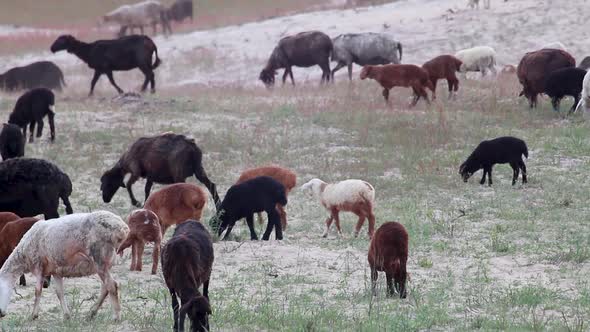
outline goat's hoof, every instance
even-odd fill
[[[31,316],[31,320],[35,320],[38,319],[39,315],[37,314],[32,314]]]
[[[326,238],[328,234],[327,233],[324,233],[324,235],[323,233],[321,237],[323,238]]]

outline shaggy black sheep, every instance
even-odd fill
[[[32,89],[38,87],[43,87],[55,90],[62,91],[62,86],[66,86],[63,73],[59,67],[55,63],[48,61],[38,61],[25,66],[12,68],[0,75],[0,89],[8,91],[13,91],[21,89]]]
[[[279,182],[268,176],[260,176],[232,186],[228,190],[226,195],[219,208],[219,212],[216,217],[220,223],[219,225],[215,224],[213,229],[218,229],[219,237],[227,228],[227,231],[223,239],[227,239],[235,223],[242,218],[246,218],[252,240],[258,240],[254,227],[253,219],[255,213],[266,211],[268,218],[268,222],[266,230],[263,235],[262,240],[268,240],[271,232],[274,226],[277,240],[282,240],[282,228],[279,214],[276,209],[277,204],[284,206],[287,204],[287,199],[285,187]]]
[[[19,157],[23,157],[24,155],[25,139],[19,127],[15,125],[4,123],[0,131],[0,155],[3,160]]]
[[[9,116],[8,123],[16,125],[22,128],[23,136],[26,137],[26,128],[29,124],[30,133],[29,142],[32,143],[34,134],[35,125],[37,125],[37,138],[41,137],[44,124],[43,119],[47,115],[50,128],[51,136],[51,141],[55,141],[54,111],[55,97],[52,91],[46,88],[36,88],[27,92],[18,98],[13,110]]]
[[[527,173],[525,164],[522,158],[522,154],[528,159],[528,149],[526,144],[523,140],[513,137],[507,136],[481,142],[463,164],[461,164],[459,171],[465,183],[478,169],[483,169],[483,176],[480,182],[483,186],[488,173],[488,184],[492,186],[492,168],[494,164],[502,164],[509,163],[513,170],[512,186],[516,183],[520,170],[522,170],[522,184],[527,183]]]
[[[569,112],[572,113],[575,109],[580,99],[583,84],[583,80],[586,73],[586,70],[578,68],[570,67],[555,70],[550,73],[545,84],[544,93],[551,97],[553,109],[558,112],[561,99],[566,96],[572,96],[575,100]]]
[[[67,215],[74,212],[68,199],[72,192],[72,185],[69,177],[53,164],[45,160],[29,158],[15,158],[0,163],[0,211],[12,212],[22,217],[31,217],[40,214],[44,214],[45,219],[59,218],[58,210],[59,200],[61,198],[65,206]]]
[[[200,222],[193,220],[188,220],[177,226],[173,235],[163,248],[161,258],[163,275],[171,296],[174,319],[174,331],[183,331],[186,314],[191,322],[192,331],[209,331],[208,316],[211,312],[208,294],[208,289],[214,256],[213,244],[210,234]],[[203,284],[203,295],[200,294],[198,288]],[[179,307],[178,296],[182,302]]]

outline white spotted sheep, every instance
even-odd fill
[[[131,246],[132,250],[130,271],[142,271],[142,258],[145,245],[146,242],[153,242],[154,246],[152,254],[152,274],[156,274],[162,239],[162,234],[158,217],[154,212],[145,209],[133,210],[128,218],[128,225],[130,232],[125,240],[117,250],[117,254],[122,255],[125,249]]]
[[[463,62],[460,68],[460,72],[464,73],[469,72],[481,72],[484,77],[489,69],[495,76],[496,72],[495,66],[496,64],[496,53],[494,49],[488,46],[477,46],[475,47],[458,51],[454,56]]]

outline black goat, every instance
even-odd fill
[[[3,160],[19,157],[23,157],[24,155],[25,139],[19,127],[15,125],[11,124],[3,124],[0,133],[0,155]]]
[[[55,140],[54,110],[55,102],[55,97],[52,91],[46,88],[35,88],[25,93],[19,97],[12,112],[9,116],[8,123],[16,125],[22,128],[24,137],[26,138],[26,128],[29,124],[30,133],[29,142],[32,143],[34,134],[35,125],[37,125],[37,138],[41,137],[44,125],[43,118],[47,115],[50,128],[51,136],[51,141]]]
[[[174,318],[174,331],[183,331],[186,314],[191,322],[192,331],[209,331],[208,317],[211,313],[208,293],[208,289],[214,256],[213,244],[210,234],[200,222],[193,220],[188,220],[177,226],[173,235],[163,248],[161,256],[162,268],[165,281],[171,295]],[[200,294],[198,288],[203,284],[203,295]],[[178,296],[182,303],[179,307]]]
[[[66,208],[66,214],[74,213],[68,198],[72,192],[72,185],[69,177],[53,164],[45,160],[29,158],[16,158],[0,162],[0,211],[12,212],[22,217],[31,217],[40,214],[44,214],[45,219],[59,218],[58,210],[59,200],[61,198]]]
[[[253,223],[254,213],[266,211],[268,218],[268,223],[262,239],[267,241],[274,226],[277,240],[283,240],[282,229],[279,214],[276,209],[277,204],[284,206],[288,203],[285,188],[281,183],[270,177],[266,176],[261,176],[243,182],[230,187],[220,206],[218,215],[215,217],[220,224],[215,223],[212,229],[217,229],[219,237],[227,228],[227,231],[223,239],[226,240],[235,224],[239,219],[246,218],[252,240],[258,240]]]
[[[161,61],[158,57],[157,48],[153,40],[146,36],[134,35],[122,37],[118,39],[110,40],[100,40],[90,43],[86,43],[78,40],[70,35],[61,35],[51,46],[51,51],[55,53],[62,50],[66,50],[70,53],[74,54],[83,61],[91,68],[95,70],[91,83],[89,95],[92,95],[96,83],[102,74],[106,74],[111,84],[115,87],[119,94],[124,92],[115,82],[113,76],[113,71],[126,71],[139,68],[145,76],[145,80],[142,86],[141,92],[146,90],[148,83],[151,83],[151,92],[155,93],[155,86],[154,69],[158,67]],[[152,55],[155,54],[155,60],[152,64]]]
[[[575,100],[569,112],[572,113],[575,109],[580,99],[580,95],[582,90],[583,80],[587,70],[571,67],[553,70],[548,76],[545,86],[544,93],[551,97],[553,109],[558,112],[561,99],[566,96],[574,97]]]
[[[59,67],[55,63],[48,61],[38,61],[25,66],[13,68],[0,75],[0,89],[8,91],[13,91],[21,89],[32,89],[38,87],[43,87],[55,90],[62,91],[62,86],[66,86],[63,73]]]
[[[481,142],[461,166],[459,171],[465,183],[472,174],[483,168],[483,176],[480,182],[483,186],[488,173],[488,184],[492,186],[492,168],[494,164],[500,164],[509,163],[513,170],[512,186],[516,183],[520,170],[522,170],[522,182],[527,184],[527,172],[525,164],[522,158],[522,154],[528,159],[528,149],[526,144],[523,140],[513,137],[507,136]]]
[[[167,18],[174,21],[178,22],[182,22],[185,18],[190,18],[191,22],[193,21],[193,4],[192,0],[176,0],[170,7],[166,12]]]

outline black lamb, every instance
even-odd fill
[[[65,205],[67,215],[74,212],[68,199],[72,192],[72,184],[69,177],[53,164],[45,160],[29,158],[18,158],[6,160],[0,163],[0,211],[12,212],[21,217],[31,217],[40,214],[44,214],[45,219],[59,218],[58,207],[60,197]]]
[[[65,84],[64,76],[62,71],[55,63],[48,61],[38,61],[25,66],[13,68],[0,75],[0,89],[8,91],[13,91],[21,89],[30,89],[38,87],[43,87],[60,91]]]
[[[246,218],[252,240],[258,240],[254,227],[254,213],[266,211],[268,218],[268,223],[262,239],[267,241],[274,226],[277,240],[283,240],[282,229],[279,215],[276,209],[277,204],[284,206],[287,204],[287,199],[284,186],[279,182],[268,176],[260,176],[230,187],[224,199],[221,203],[217,217],[219,224],[215,223],[213,229],[217,229],[219,237],[227,228],[227,231],[223,239],[226,240],[235,224],[239,219]]]
[[[465,183],[478,169],[483,169],[483,176],[480,182],[483,186],[488,173],[488,184],[492,186],[492,168],[494,164],[502,164],[509,163],[513,170],[512,186],[516,183],[520,170],[522,170],[522,184],[527,183],[527,173],[525,164],[522,158],[522,154],[528,159],[528,149],[526,144],[523,140],[513,137],[507,136],[481,142],[463,164],[461,164],[459,171]]]
[[[55,103],[55,97],[52,91],[46,88],[36,88],[27,92],[18,98],[12,113],[9,116],[8,123],[16,125],[22,128],[23,136],[26,137],[26,126],[29,125],[30,133],[29,143],[33,143],[33,138],[35,126],[37,123],[37,138],[41,137],[44,124],[42,119],[47,115],[51,133],[51,141],[55,141],[55,133],[54,118],[55,114],[53,110]]]
[[[0,155],[3,160],[19,157],[23,157],[24,155],[25,139],[19,127],[15,125],[4,123],[0,132]]]
[[[583,80],[587,70],[571,67],[553,70],[548,76],[547,80],[545,83],[545,88],[544,93],[551,97],[553,109],[558,112],[561,99],[566,96],[572,96],[575,100],[569,112],[572,113],[575,109],[580,99],[580,95],[582,90]]]

